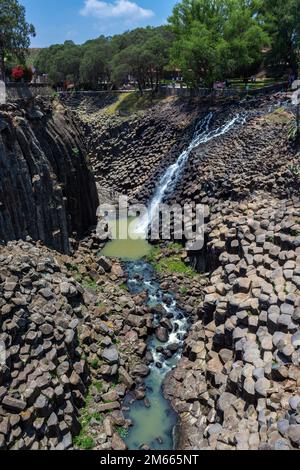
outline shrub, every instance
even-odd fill
[[[33,73],[32,72],[31,68],[26,67],[21,65],[17,65],[19,66],[13,67],[12,72],[12,77],[15,81],[19,81],[23,79],[24,81],[29,82],[32,80]]]
[[[17,81],[20,81],[23,77],[24,79],[24,67],[22,66],[17,66],[12,69],[12,78]]]

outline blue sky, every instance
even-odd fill
[[[141,26],[151,25],[155,26],[165,23],[172,10],[173,6],[178,2],[176,0],[58,0],[19,0],[26,8],[26,16],[28,21],[33,23],[36,28],[37,36],[32,39],[31,47],[44,47],[52,44],[64,42],[66,40],[72,40],[77,43],[81,43],[94,38],[102,34],[107,35],[111,35]]]

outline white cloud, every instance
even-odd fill
[[[80,15],[88,17],[92,17],[100,19],[106,19],[110,18],[115,19],[120,19],[126,21],[135,22],[148,19],[154,16],[154,12],[151,10],[145,9],[141,7],[134,2],[127,0],[113,0],[112,2],[108,2],[97,0],[85,0],[85,5],[80,11]]]

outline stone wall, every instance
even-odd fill
[[[33,98],[39,96],[49,97],[53,95],[54,91],[50,86],[46,85],[33,84],[15,83],[7,83],[6,86],[6,97],[7,101],[16,101],[20,99],[24,100]]]

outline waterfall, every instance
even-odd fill
[[[161,178],[149,206],[147,214],[138,220],[134,231],[142,237],[147,237],[148,228],[157,213],[159,206],[163,201],[168,193],[171,193],[175,188],[192,151],[197,147],[225,134],[239,123],[244,123],[245,119],[239,113],[234,117],[223,125],[216,129],[210,131],[210,125],[213,117],[213,113],[210,113],[200,120],[200,121],[196,127],[193,137],[187,149],[183,151],[176,162],[168,168]]]

